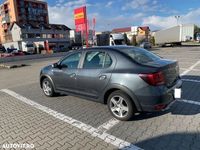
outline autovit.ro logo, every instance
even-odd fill
[[[28,143],[20,144],[15,143],[13,144],[4,144],[3,143],[2,148],[7,149],[13,149],[11,148],[18,149],[16,148],[21,149],[33,149],[34,148],[34,144],[26,144]]]

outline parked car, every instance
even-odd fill
[[[141,48],[147,49],[151,49],[152,47],[151,43],[147,42],[142,42],[140,45]]]
[[[174,90],[181,87],[182,82],[179,76],[179,71],[178,62],[164,59],[144,49],[135,47],[123,46],[103,47],[87,48],[83,50],[71,51],[62,59],[52,65],[44,67],[41,71],[40,76],[40,85],[45,95],[49,97],[55,96],[59,93],[64,93],[70,95],[78,96],[89,99],[106,104],[107,104],[110,111],[113,116],[120,120],[129,120],[137,112],[150,112],[159,111],[165,109],[168,105],[174,101]]]
[[[6,51],[5,47],[1,45],[0,46],[0,53],[5,53]]]

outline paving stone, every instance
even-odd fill
[[[113,149],[117,147],[106,143],[97,137],[93,137],[88,133],[81,130],[73,126],[55,118],[32,107],[23,103],[16,99],[1,92],[0,93],[0,114],[9,114],[9,118],[5,115],[1,116],[0,129],[0,147],[2,144],[25,143],[34,144],[36,150],[41,150],[46,149],[50,150],[61,149],[75,149],[75,150],[84,148],[86,150],[87,148],[92,149],[103,147],[104,148]]]

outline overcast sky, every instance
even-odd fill
[[[62,23],[72,28],[74,28],[73,9],[84,5],[88,5],[87,6],[88,19],[96,18],[96,30],[99,31],[106,30],[110,30],[117,27],[140,26],[148,25],[152,30],[171,27],[177,24],[177,21],[174,16],[180,15],[179,23],[191,23],[195,24],[200,25],[200,0],[45,0],[49,5],[49,15],[51,23]]]

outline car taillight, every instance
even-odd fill
[[[157,72],[159,73],[144,74],[139,74],[140,77],[149,84],[154,86],[161,85],[165,84],[165,80],[164,76],[162,72]]]

